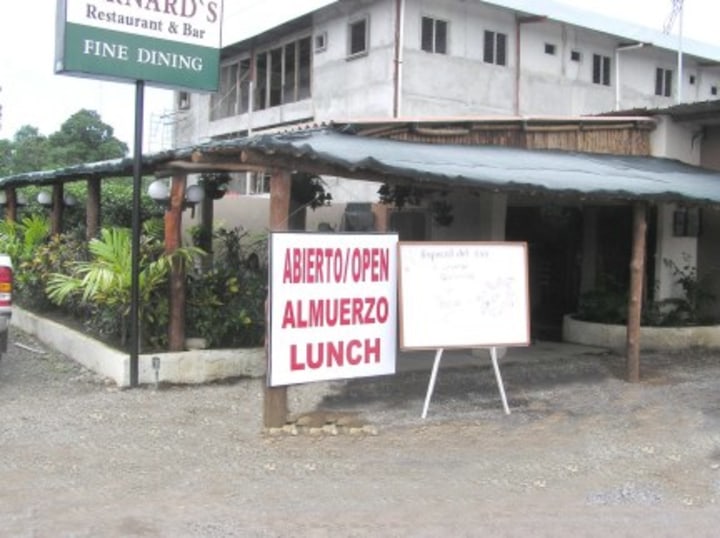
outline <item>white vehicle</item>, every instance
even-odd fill
[[[8,343],[8,336],[11,314],[12,316],[12,303],[13,273],[12,260],[8,255],[0,254],[0,355],[7,351]]]

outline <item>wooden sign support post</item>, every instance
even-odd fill
[[[288,227],[291,189],[291,180],[290,173],[286,171],[275,170],[271,176],[270,185],[271,196],[270,201],[270,231],[286,231]],[[272,387],[266,382],[264,393],[264,427],[281,427],[286,423],[288,410],[287,403],[287,386]],[[267,356],[268,372],[271,358]],[[268,346],[266,341],[266,351]]]

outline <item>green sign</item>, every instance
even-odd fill
[[[141,80],[160,86],[205,91],[217,91],[219,76],[219,56],[223,0],[58,0],[58,22],[55,72],[74,75],[117,80]]]

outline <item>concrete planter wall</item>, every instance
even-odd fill
[[[163,383],[178,384],[200,384],[225,379],[244,377],[258,378],[265,375],[266,363],[264,348],[247,348],[249,349],[193,350],[184,352],[141,354],[138,358],[138,375],[140,384],[153,384],[156,380],[156,374],[152,367],[152,357],[160,358],[158,381]],[[35,336],[43,343],[57,350],[96,373],[113,381],[120,387],[130,386],[129,367],[129,354],[121,352],[85,335],[60,324],[13,306],[12,324]]]
[[[651,350],[678,350],[693,347],[720,348],[720,325],[712,326],[682,327],[641,327],[640,340],[641,348]],[[580,344],[616,349],[622,349],[626,347],[627,332],[625,326],[582,321],[575,319],[570,314],[563,317],[562,335],[563,341]]]

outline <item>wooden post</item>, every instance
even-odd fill
[[[15,187],[6,187],[6,203],[7,203],[5,211],[6,220],[9,222],[17,222],[17,197]]]
[[[290,173],[286,171],[274,170],[270,182],[270,231],[284,231],[288,229],[288,222],[291,194],[291,182]],[[287,405],[287,387],[270,387],[266,381],[264,395],[264,412],[263,417],[265,427],[281,427],[286,423],[288,410]],[[266,353],[267,363],[269,368],[271,358],[268,352],[268,343],[266,339]],[[269,329],[269,317],[266,315]]]
[[[169,351],[183,351],[185,346],[185,304],[186,300],[185,279],[185,271],[184,264],[179,260],[175,260],[172,265],[169,281],[169,310],[168,343]],[[165,254],[173,254],[181,245],[181,230],[182,214],[184,207],[186,184],[186,175],[173,176],[171,183],[169,206],[165,214]]]
[[[205,195],[200,206],[200,241],[198,246],[208,254],[203,257],[202,263],[204,270],[208,270],[212,267],[213,259],[213,235],[214,213],[214,204],[215,200],[209,194],[206,189]]]
[[[627,344],[627,382],[638,382],[640,377],[640,333],[645,263],[647,216],[647,211],[645,203],[637,202],[634,207],[633,216],[633,238],[632,255],[630,267],[630,291],[628,307]]]
[[[93,178],[87,180],[86,222],[86,237],[88,241],[98,236],[100,226],[101,212],[101,178]]]
[[[64,187],[63,183],[57,183],[53,185],[52,194],[52,206],[50,219],[51,221],[51,235],[59,235],[62,231],[62,225],[64,205]]]

